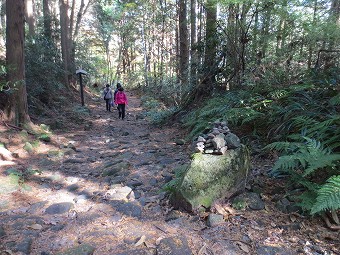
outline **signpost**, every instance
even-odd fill
[[[82,75],[87,75],[87,72],[81,69],[79,69],[76,71],[76,75],[79,75],[80,88],[81,96],[81,101],[83,107],[84,105],[84,97],[83,88],[82,79]]]

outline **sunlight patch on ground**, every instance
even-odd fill
[[[9,166],[13,166],[17,164],[16,163],[12,161],[0,161],[0,168]]]

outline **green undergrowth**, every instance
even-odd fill
[[[171,194],[175,192],[178,188],[182,180],[185,173],[188,168],[188,165],[184,165],[177,167],[174,171],[174,178],[167,183],[162,187],[162,191],[164,191]]]
[[[6,170],[6,172],[11,179],[11,183],[12,182],[24,188],[25,189],[29,189],[29,186],[25,185],[25,181],[26,182],[35,175],[40,174],[43,172],[40,170],[35,169],[31,168],[26,168],[23,170],[19,170],[16,168],[10,168]]]
[[[159,125],[166,123],[169,118],[177,111],[177,107],[168,107],[163,103],[159,100],[150,96],[143,96],[141,99],[142,104],[144,109],[146,109],[146,116],[147,118],[152,124]]]
[[[240,137],[243,142],[250,146],[255,143],[261,145],[261,152],[264,156],[270,152],[278,152],[280,156],[271,173],[275,177],[287,176],[288,181],[287,193],[294,189],[300,190],[295,197],[297,205],[312,215],[330,210],[334,211],[340,209],[340,94],[334,87],[328,86],[319,87],[309,83],[282,88],[268,88],[260,90],[227,91],[204,102],[201,107],[190,112],[183,118],[184,126],[190,130],[187,140],[190,140],[211,129],[211,122],[218,120],[227,121],[229,128]]]

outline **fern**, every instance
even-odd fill
[[[330,102],[331,105],[340,105],[340,93],[337,94],[337,95],[331,98],[329,102]]]
[[[311,127],[319,122],[315,120],[315,119],[309,116],[302,115],[292,118],[292,126],[295,127],[299,128],[299,129],[307,127]]]
[[[185,174],[188,167],[188,165],[181,165],[183,166],[179,166],[176,170],[175,168],[175,178],[170,181],[167,183],[162,187],[162,191],[169,192],[167,193],[172,193],[176,191]]]
[[[331,153],[329,149],[324,149],[322,143],[314,139],[311,139],[307,137],[303,137],[306,142],[304,143],[293,143],[292,145],[285,143],[281,143],[271,144],[272,147],[280,145],[282,149],[288,150],[286,149],[296,147],[290,155],[281,156],[275,164],[273,168],[272,173],[274,174],[279,171],[286,172],[297,171],[298,169],[302,169],[303,173],[301,174],[305,177],[313,173],[317,170],[333,166],[335,162],[340,161],[340,154]]]
[[[275,150],[277,151],[286,153],[294,151],[299,147],[301,143],[293,142],[274,142],[272,143],[267,145],[262,149],[265,150]]]
[[[310,212],[313,207],[314,206],[316,202],[316,198],[317,194],[316,192],[311,190],[308,190],[306,191],[300,195],[295,198],[300,202],[297,202],[296,205],[300,207],[304,210]]]
[[[327,180],[327,181],[317,192],[317,196],[315,204],[313,205],[311,209],[311,213],[312,215],[323,211],[330,210],[336,210],[340,208],[340,175],[336,175],[338,176],[333,176]]]

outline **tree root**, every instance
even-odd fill
[[[10,128],[22,131],[23,130],[25,129],[20,127],[4,122],[6,121],[2,121],[3,125],[7,127],[8,128]],[[28,134],[32,135],[36,135],[35,134],[31,132],[26,130]]]
[[[321,215],[326,224],[329,229],[337,231],[338,230],[340,230],[340,225],[333,225],[330,221],[329,217],[325,214],[324,213]],[[338,220],[339,220],[337,216],[335,211],[333,212],[332,210],[332,215],[335,214],[336,216],[336,218],[334,221],[336,222],[336,219]],[[334,216],[331,217],[334,219]]]

